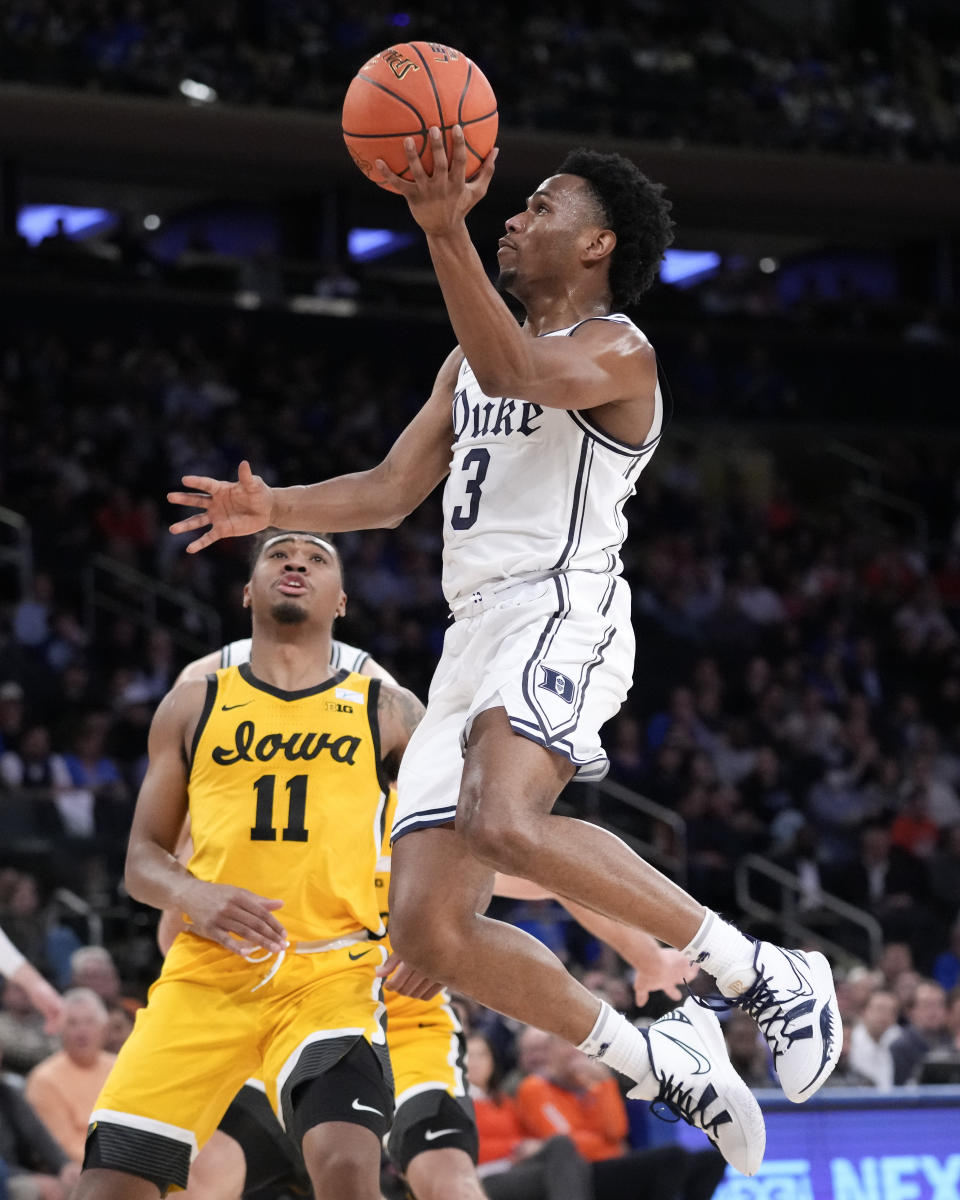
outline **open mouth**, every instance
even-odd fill
[[[305,595],[308,589],[305,581],[295,577],[283,577],[276,585],[277,589],[283,594],[289,596],[294,596]]]

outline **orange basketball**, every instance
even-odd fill
[[[428,144],[428,128],[436,125],[443,131],[448,157],[452,152],[452,127],[462,125],[467,149],[466,177],[471,178],[494,146],[498,128],[497,101],[485,74],[464,54],[446,45],[420,41],[395,45],[371,58],[354,77],[347,90],[342,113],[342,131],[349,153],[360,170],[380,186],[395,192],[395,187],[381,180],[374,164],[379,157],[401,178],[411,179],[403,145],[405,137],[413,137],[419,155],[428,174],[433,170],[432,152]]]

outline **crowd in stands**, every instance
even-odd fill
[[[193,8],[160,0],[77,0],[66,7],[41,0],[13,0],[5,6],[0,27],[0,80],[181,98],[184,79],[211,90],[223,102],[305,107],[338,113],[348,81],[368,56],[406,39],[449,42],[474,56],[494,84],[504,124],[684,142],[954,160],[960,157],[960,29],[950,2],[905,5],[891,0],[866,5],[823,4],[798,28],[773,12],[731,2],[676,5],[660,0],[593,4],[587,17],[582,6],[567,1],[525,13],[475,3],[433,4],[429,20],[392,2],[309,4],[299,0],[228,0]]]
[[[858,505],[825,450],[830,433],[734,434],[702,421],[670,429],[628,512],[633,530],[624,561],[633,587],[638,649],[634,693],[607,733],[613,779],[671,808],[685,819],[688,885],[707,904],[734,912],[733,869],[745,852],[761,852],[802,879],[802,919],[865,961],[843,972],[840,993],[846,1047],[834,1081],[852,1086],[893,1087],[960,1079],[960,542],[957,457],[948,438],[901,430],[844,433],[875,461],[884,496],[909,500],[908,510]],[[210,604],[221,615],[224,642],[247,632],[238,594],[247,569],[241,543],[189,557],[167,531],[163,495],[184,472],[229,476],[244,455],[271,481],[302,481],[377,462],[426,394],[416,361],[398,356],[387,374],[362,359],[348,325],[337,344],[251,334],[243,324],[124,330],[107,322],[95,336],[56,334],[24,321],[0,334],[0,504],[29,518],[33,542],[33,573],[24,581],[5,557],[0,563],[0,830],[8,865],[0,874],[0,926],[69,999],[59,1045],[15,982],[0,997],[2,1067],[29,1081],[17,1095],[46,1121],[54,1148],[34,1131],[31,1155],[15,1160],[47,1177],[51,1200],[69,1187],[91,1082],[130,1029],[130,1009],[157,970],[151,923],[121,892],[123,841],[143,769],[149,716],[187,658],[212,648],[188,610],[145,610],[134,584],[126,612],[98,609],[85,592],[86,570],[96,552]],[[507,1200],[531,1171],[544,1182],[575,1158],[585,1187],[617,1196],[644,1167],[642,1154],[672,1153],[671,1179],[685,1179],[686,1200],[708,1195],[715,1161],[655,1149],[647,1128],[607,1079],[585,1077],[586,1066],[555,1045],[532,1068],[522,1055],[535,1036],[466,1003],[463,1012],[480,1060],[484,1041],[492,1061],[473,1075],[490,1196]],[[396,531],[341,536],[350,609],[338,636],[366,649],[423,696],[448,619],[439,587],[440,512],[435,497]],[[614,1004],[640,1021],[658,1013],[663,997],[640,1009],[631,995],[631,971],[545,903],[500,909],[548,943]],[[753,1085],[772,1084],[770,1063],[752,1025],[734,1015],[725,1022],[731,1055]],[[883,926],[883,954],[837,926],[821,899],[827,891],[869,910]],[[679,354],[671,371],[678,412],[710,412],[710,377]],[[62,899],[63,887],[102,914],[124,913],[104,930],[114,958],[84,948],[91,930]],[[599,816],[672,852],[671,831],[601,798]],[[544,1119],[545,1095],[563,1113],[572,1133]]]

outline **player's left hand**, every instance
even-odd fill
[[[411,176],[409,181],[393,173],[382,159],[376,160],[376,166],[383,177],[405,197],[415,220],[428,235],[442,235],[460,226],[467,214],[486,194],[493,176],[498,149],[494,148],[484,161],[476,175],[468,182],[465,177],[467,152],[462,128],[456,124],[451,132],[453,151],[449,161],[441,131],[436,125],[429,129],[429,143],[433,158],[433,173],[427,174],[412,138],[405,139],[404,148]]]
[[[667,947],[660,949],[652,964],[642,973],[638,971],[634,980],[634,992],[636,1004],[641,1008],[647,1003],[651,992],[661,990],[671,999],[681,999],[681,985],[688,983],[699,973],[699,967],[691,963],[680,951]]]
[[[406,965],[398,954],[395,952],[390,954],[386,961],[376,969],[376,975],[384,980],[384,988],[412,998],[423,1000],[433,999],[441,990],[442,985],[430,979]]]

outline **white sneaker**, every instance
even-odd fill
[[[715,1015],[689,997],[683,1004],[655,1022],[646,1031],[652,1074],[628,1093],[628,1097],[649,1100],[655,1115],[659,1103],[694,1127],[702,1129],[728,1162],[744,1175],[754,1175],[762,1162],[766,1139],[763,1115],[755,1098],[731,1065],[719,1022]]]
[[[802,1103],[815,1094],[833,1071],[841,1051],[842,1036],[832,972],[827,960],[821,952],[785,949],[768,942],[757,942],[754,956],[755,980],[737,997],[724,996],[727,1002],[741,1008],[754,1017],[773,1055],[774,1067],[785,1095],[794,1103]]]

